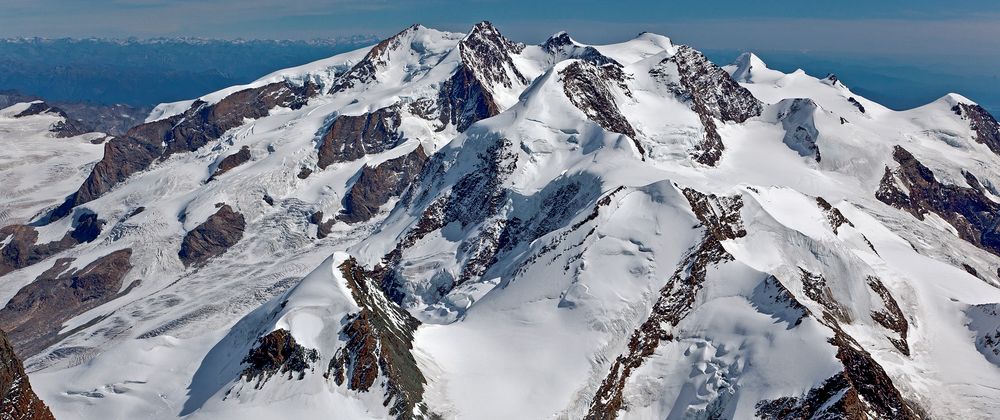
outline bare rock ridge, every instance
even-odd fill
[[[399,105],[395,105],[357,116],[340,115],[336,117],[322,138],[318,154],[318,165],[322,170],[334,163],[352,161],[368,155],[384,152],[396,146],[403,141],[403,137],[398,131],[401,121]]]
[[[993,254],[1000,255],[1000,231],[997,227],[1000,222],[1000,205],[989,198],[981,190],[942,183],[936,179],[933,172],[917,160],[912,154],[898,144],[894,149],[893,158],[900,165],[895,171],[885,168],[885,172],[875,196],[881,201],[894,207],[907,211],[919,220],[924,220],[925,216],[932,213],[941,217],[955,228],[960,238]]]
[[[17,292],[0,312],[0,328],[6,330],[22,356],[33,356],[73,332],[61,334],[62,324],[75,316],[104,304],[120,296],[124,278],[132,267],[130,260],[132,250],[127,248],[104,255],[81,268],[73,268],[74,258],[61,258],[49,269],[44,272],[34,281]]]
[[[363,167],[358,178],[345,196],[342,211],[336,218],[348,223],[355,223],[369,220],[377,213],[381,206],[385,204],[393,197],[399,196],[418,176],[426,163],[428,158],[424,151],[422,146],[418,146],[414,151],[403,156],[386,161],[373,167],[367,165]]]
[[[704,140],[697,148],[693,156],[696,161],[713,167],[721,157],[724,147],[715,120],[741,123],[752,117],[759,116],[763,109],[761,103],[745,88],[741,86],[725,71],[708,60],[704,55],[690,47],[681,45],[677,49],[676,54],[663,60],[661,64],[675,67],[680,80],[674,81],[668,75],[675,72],[657,68],[652,75],[665,81],[680,97],[689,101],[693,110],[698,114],[704,128]]]
[[[398,419],[414,418],[415,413],[429,413],[422,401],[426,379],[420,370],[412,353],[413,334],[420,322],[385,296],[378,285],[378,278],[383,275],[377,267],[375,271],[367,271],[354,260],[350,258],[339,267],[355,300],[360,308],[359,313],[353,314],[341,331],[342,336],[347,337],[347,344],[337,352],[331,360],[325,375],[339,385],[347,384],[348,389],[364,392],[371,392],[380,376],[385,378],[381,391],[384,396],[383,405],[389,408],[389,414]]]
[[[27,108],[14,116],[14,118],[22,118],[27,116],[43,114],[52,114],[63,118],[63,120],[53,124],[49,131],[61,138],[66,137],[72,137],[94,131],[95,130],[81,121],[71,118],[63,109],[49,104],[43,101],[33,101]]]
[[[5,333],[0,329],[0,419],[7,420],[53,420],[54,418],[49,409],[39,398],[32,389],[20,359],[18,358]]]
[[[182,242],[178,255],[185,266],[200,265],[213,258],[223,254],[243,237],[246,222],[243,215],[235,211],[228,205],[224,204],[204,222],[187,233]]]
[[[97,164],[79,190],[69,196],[63,204],[52,212],[51,219],[59,219],[69,214],[72,208],[96,199],[133,174],[148,168],[158,159],[166,158],[174,153],[196,150],[210,141],[218,139],[228,130],[243,124],[246,118],[258,118],[268,115],[270,109],[278,106],[299,109],[316,93],[317,86],[308,82],[300,87],[287,82],[277,82],[236,92],[213,104],[197,101],[186,111],[179,115],[133,127],[123,136],[115,138],[105,144],[104,156]]]
[[[589,62],[598,66],[615,63],[614,60],[600,53],[597,49],[592,46],[588,46],[580,45],[573,41],[566,32],[559,32],[548,39],[540,46],[543,50],[552,56],[554,61],[559,61],[567,59],[577,59]]]
[[[513,145],[508,139],[501,139],[482,152],[468,158],[475,159],[474,170],[464,174],[449,190],[439,191],[443,186],[433,182],[421,186],[420,190],[410,189],[400,201],[412,207],[429,199],[430,203],[422,212],[418,223],[410,229],[389,253],[383,258],[384,264],[391,271],[383,279],[382,286],[390,298],[399,303],[406,293],[400,289],[402,280],[392,274],[404,250],[412,246],[430,233],[441,229],[448,224],[456,222],[464,229],[482,224],[482,231],[459,246],[465,251],[463,266],[458,278],[440,291],[442,295],[455,286],[483,272],[497,252],[501,234],[508,218],[499,212],[509,196],[509,191],[502,187],[504,181],[513,171],[517,164],[517,154],[512,149]],[[434,180],[440,180],[450,163],[440,159],[429,161],[425,173]]]
[[[287,374],[289,379],[303,379],[307,370],[312,370],[319,359],[319,353],[314,349],[308,349],[297,343],[288,330],[282,329],[277,329],[258,339],[258,343],[242,361],[245,366],[240,377],[248,382],[255,382],[255,387],[258,388],[271,377],[277,374]]]
[[[106,222],[102,220],[94,213],[84,213],[77,220],[76,226],[73,230],[66,233],[60,240],[37,245],[38,232],[35,227],[26,225],[10,225],[0,229],[0,241],[9,240],[0,250],[0,275],[35,264],[49,257],[81,243],[91,242],[97,238]]]
[[[991,151],[1000,155],[1000,123],[987,111],[979,105],[962,103],[959,103],[953,106],[952,111],[966,119],[969,120],[970,126],[976,134],[975,139],[978,142],[987,145]]]
[[[238,152],[227,156],[219,163],[215,171],[207,181],[210,181],[238,166],[249,161],[252,156],[248,146],[243,146]]]
[[[527,80],[514,64],[511,55],[521,52],[525,46],[512,42],[505,37],[490,23],[485,21],[476,25],[473,29],[458,45],[462,63],[453,75],[441,87],[437,100],[440,121],[444,124],[451,123],[462,133],[474,122],[497,115],[501,110],[494,97],[495,89],[512,87],[527,84]]]
[[[368,84],[376,80],[377,72],[389,64],[389,53],[401,47],[406,37],[416,31],[424,29],[421,25],[415,24],[392,36],[381,41],[371,48],[366,55],[346,72],[338,78],[337,82],[330,88],[328,93],[338,93],[360,85]]]
[[[632,96],[625,82],[625,75],[620,65],[614,62],[602,65],[597,65],[583,61],[576,61],[565,68],[559,73],[563,80],[564,92],[571,102],[592,120],[597,123],[606,130],[626,135],[632,140],[640,155],[645,155],[644,149],[636,139],[636,132],[617,106],[611,90],[617,89],[627,96]]]
[[[805,395],[798,397],[785,397],[758,402],[756,415],[760,418],[786,420],[808,418],[829,418],[859,420],[873,418],[898,419],[917,419],[926,418],[925,414],[915,408],[903,398],[884,369],[872,359],[871,355],[839,328],[835,327],[835,335],[829,342],[838,348],[836,357],[844,365],[844,370],[828,379],[819,387],[809,390]]]
[[[706,228],[706,233],[698,246],[690,250],[666,285],[662,288],[649,316],[633,333],[628,342],[627,351],[616,358],[591,403],[586,418],[590,420],[599,419],[606,420],[615,419],[624,405],[623,390],[633,371],[639,368],[647,358],[653,354],[661,342],[675,340],[671,331],[694,307],[696,296],[706,278],[706,272],[709,267],[732,261],[732,257],[722,246],[720,241],[745,236],[746,232],[739,217],[739,212],[743,205],[741,197],[721,197],[703,194],[692,189],[685,189],[684,193],[696,215]]]
[[[498,87],[511,88],[517,85],[525,85],[527,81],[514,64],[511,56],[519,53],[524,49],[524,45],[513,42],[506,38],[489,21],[484,21],[475,25],[472,30],[459,44],[459,49],[463,64],[472,70],[480,81],[489,89]]]

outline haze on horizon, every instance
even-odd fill
[[[847,73],[858,68],[878,75],[859,74],[854,81],[867,88],[898,71],[908,78],[922,78],[922,85],[933,85],[938,78],[940,85],[916,89],[924,101],[947,91],[959,91],[995,110],[1000,108],[1000,88],[1000,63],[1000,8],[995,0],[948,2],[928,0],[869,2],[862,0],[817,3],[786,0],[759,2],[724,0],[714,2],[557,0],[547,2],[484,0],[301,0],[293,2],[262,0],[7,0],[0,15],[0,37],[108,37],[112,38],[193,37],[232,39],[310,39],[365,35],[388,36],[414,23],[445,30],[465,32],[476,22],[489,19],[513,40],[537,44],[561,29],[584,43],[607,43],[628,40],[641,31],[656,32],[709,53],[718,52],[712,59],[730,60],[739,51],[757,51],[768,63],[787,71],[800,67],[816,72],[816,60],[835,65],[825,71],[842,72],[836,64],[842,62]],[[906,83],[885,88],[905,96]],[[892,96],[885,91],[882,100]]]

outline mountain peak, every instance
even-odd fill
[[[542,45],[543,49],[550,52],[554,51],[562,47],[573,45],[577,44],[569,35],[566,31],[559,31],[548,38]]]
[[[731,74],[734,79],[740,82],[747,82],[751,81],[753,72],[768,69],[767,64],[755,54],[751,52],[744,52],[731,64],[734,68]]]
[[[956,106],[960,104],[971,105],[977,105],[977,103],[966,97],[962,95],[957,93],[952,92],[946,94],[934,102],[941,102],[946,104],[950,107]]]

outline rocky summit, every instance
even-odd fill
[[[731,63],[714,63],[696,49],[649,32],[613,45],[587,45],[560,31],[538,46],[512,40],[488,21],[462,34],[413,25],[375,45],[263,76],[251,83],[156,107],[143,122],[114,136],[90,132],[42,101],[19,102],[0,109],[0,330],[0,419],[84,418],[595,419],[989,419],[1000,407],[1000,123],[973,100],[954,93],[912,110],[891,110],[850,90],[850,80],[770,69],[762,58],[748,52]]]

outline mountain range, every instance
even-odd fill
[[[157,418],[266,419],[275,418],[858,419],[991,418],[1000,406],[1000,123],[976,102],[956,93],[904,112],[892,110],[853,92],[838,76],[776,71],[751,52],[721,67],[693,48],[649,32],[615,45],[585,45],[560,31],[538,46],[513,42],[487,21],[462,35],[415,25],[369,47],[283,70],[193,99],[162,104],[123,134],[60,132],[68,118],[42,101],[19,102],[1,110],[0,299],[0,398],[10,418]]]

